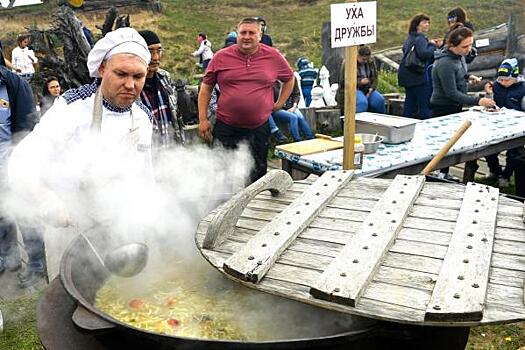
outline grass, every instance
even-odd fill
[[[515,190],[515,177],[513,174],[510,179],[508,188],[500,188],[500,192],[503,193],[508,194],[515,195],[516,191]],[[492,180],[492,181],[488,180],[483,177],[476,177],[475,182],[480,183],[482,183],[490,186],[497,187],[496,180]]]
[[[2,310],[4,321],[4,332],[0,334],[0,349],[5,350],[42,350],[44,349],[39,340],[36,328],[36,305],[41,293],[36,293],[29,296],[25,296],[10,300],[0,300],[0,310]]]
[[[469,341],[465,350],[525,350],[525,322],[518,323],[507,325],[496,325],[475,327],[471,329],[470,334]]]

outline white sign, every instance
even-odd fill
[[[361,2],[338,4],[331,4],[331,44],[332,48],[351,46],[363,44],[375,43],[377,34],[376,13],[376,1],[370,2]]]
[[[480,39],[476,40],[475,45],[478,48],[489,46],[490,44],[489,38],[484,38],[486,39]]]

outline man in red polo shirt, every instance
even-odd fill
[[[260,44],[261,30],[259,22],[254,18],[245,18],[237,26],[238,37],[236,45],[232,45],[217,52],[210,63],[201,86],[198,100],[199,112],[199,134],[202,139],[208,142],[218,142],[226,148],[235,148],[242,142],[248,142],[255,163],[250,175],[251,182],[255,181],[266,173],[270,131],[268,119],[272,112],[281,109],[292,91],[294,83],[292,70],[288,63],[277,49]],[[217,120],[212,132],[207,116],[208,107],[212,91],[215,84],[219,84],[220,92],[216,114]],[[278,100],[274,103],[273,87],[277,80],[283,81],[283,86]]]

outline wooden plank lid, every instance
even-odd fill
[[[422,325],[469,326],[525,320],[524,290],[525,270],[525,227],[522,203],[499,195],[497,189],[484,185],[470,184],[466,186],[424,182],[420,176],[400,176],[393,180],[358,178],[339,172],[327,172],[316,181],[294,182],[276,195],[264,191],[250,198],[241,209],[229,201],[199,222],[195,240],[204,257],[228,277],[251,288],[325,308],[377,319]],[[236,216],[230,216],[231,229],[211,247],[204,248],[203,243],[210,227],[218,227],[216,220],[227,207],[236,207]],[[270,245],[270,233],[284,234]],[[305,209],[306,198],[314,206]],[[241,191],[237,198],[247,198]],[[319,187],[328,190],[322,195]]]

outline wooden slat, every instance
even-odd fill
[[[492,262],[491,266],[510,270],[523,271],[525,272],[525,259],[519,256],[515,255],[502,254],[496,253],[492,253]]]
[[[499,268],[492,267],[491,270],[489,283],[502,285],[519,288],[521,287],[523,280],[525,280],[525,272],[512,270],[507,270]]]
[[[424,315],[423,310],[411,307],[388,303],[371,299],[365,297],[360,300],[359,309],[353,309],[354,314],[362,316],[368,316],[373,313],[374,318],[392,321],[393,320],[402,319],[411,322],[422,322]],[[258,289],[265,291],[271,294],[276,294],[311,304],[310,299],[315,300],[315,305],[338,311],[348,312],[347,306],[312,298],[308,293],[308,287],[282,281],[276,280],[266,277],[257,285]],[[394,294],[402,294],[405,289],[396,288],[396,286],[392,286]]]
[[[354,236],[347,243],[341,252],[309,291],[314,297],[348,305],[355,306],[379,267],[382,259],[393,243],[397,234],[401,228],[404,220],[418,195],[424,183],[424,176],[408,176],[398,175],[385,192],[381,200],[377,203]]]
[[[391,253],[391,252],[387,254],[382,266],[387,266],[400,268],[410,270],[418,271],[427,273],[438,274],[440,270],[442,264],[442,260],[428,257],[411,255],[396,253]]]
[[[454,232],[429,304],[426,311],[425,320],[434,321],[477,321],[482,319],[489,276],[489,270],[494,239],[498,204],[499,190],[488,186],[468,182]]]
[[[353,176],[353,171],[340,171],[326,172],[299,197],[284,210],[276,216],[255,236],[248,241],[246,245],[224,262],[224,271],[233,276],[247,281],[256,282],[264,276],[282,252],[310,223],[331,199],[335,197],[339,191]]]

